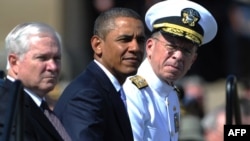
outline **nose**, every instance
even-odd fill
[[[173,52],[173,57],[177,59],[181,59],[185,56],[183,52],[181,50],[177,50]]]
[[[60,65],[61,64],[57,61],[53,59],[49,59],[51,60],[48,60],[47,64],[47,68],[50,70],[53,70],[54,71],[59,69]]]

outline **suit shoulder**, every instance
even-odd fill
[[[147,81],[141,76],[140,75],[136,75],[134,76],[133,76],[129,78],[135,86],[139,89],[141,89],[147,87],[148,85]]]
[[[4,79],[0,79],[0,86],[3,86],[4,83]]]

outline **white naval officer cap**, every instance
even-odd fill
[[[215,19],[211,13],[205,8],[199,4],[196,3],[189,0],[166,0],[157,3],[150,7],[146,13],[145,17],[145,21],[148,29],[152,32],[159,30],[163,32],[169,33],[173,35],[183,37],[199,45],[205,44],[209,42],[216,36],[217,32],[217,23]]]

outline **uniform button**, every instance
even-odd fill
[[[174,132],[172,130],[171,132],[171,136],[173,137],[174,136]]]

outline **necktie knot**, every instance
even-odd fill
[[[40,106],[44,112],[45,109],[46,110],[51,111],[46,101],[42,100],[41,106]]]

